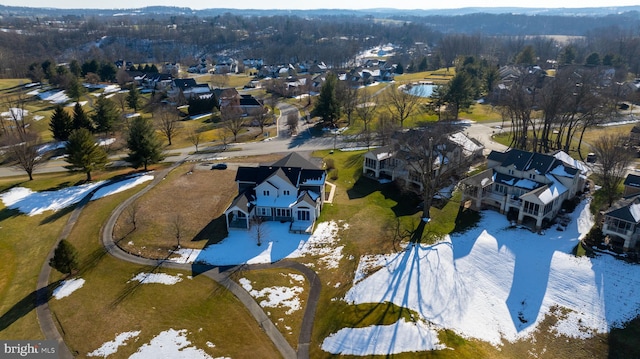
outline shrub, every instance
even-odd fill
[[[335,169],[335,163],[333,158],[328,158],[324,160],[325,165],[325,169],[328,171]]]
[[[329,177],[332,181],[336,181],[339,177],[338,176],[338,169],[335,169],[335,168],[329,171]]]
[[[584,239],[584,240],[587,245],[592,246],[598,245],[602,243],[604,239],[604,235],[601,228],[597,226],[594,226],[587,234]]]
[[[60,272],[64,274],[70,274],[74,271],[78,269],[78,255],[77,251],[70,242],[69,243],[66,239],[62,239],[56,248],[54,252],[54,256],[49,260],[49,265]]]

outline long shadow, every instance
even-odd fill
[[[13,209],[5,208],[1,210],[0,211],[0,222],[1,222],[7,219],[15,217],[19,215],[20,215],[20,211],[16,209]]]
[[[226,226],[226,219],[224,213],[218,217],[214,219],[210,222],[204,227],[192,238],[191,242],[196,242],[200,241],[207,240],[205,247],[209,245],[218,243],[228,236],[228,232]]]
[[[51,299],[53,290],[55,288],[60,284],[60,280],[52,283],[47,286],[33,291],[15,304],[5,313],[0,318],[0,332],[4,330],[39,306],[46,303]]]
[[[366,177],[360,176],[351,188],[347,190],[347,192],[349,199],[354,199],[363,198],[371,194],[381,190],[382,185],[376,181]]]
[[[78,204],[73,204],[75,205],[68,206],[53,212],[53,213],[42,219],[40,222],[41,225],[52,223],[58,220],[68,214],[74,211],[75,209]]]

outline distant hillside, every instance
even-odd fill
[[[257,9],[214,8],[199,10],[195,10],[185,7],[154,6],[140,8],[118,9],[69,9],[21,7],[0,5],[0,15],[7,16],[11,15],[18,16],[52,16],[75,15],[105,16],[134,15],[141,16],[153,14],[176,15],[216,16],[227,13],[252,16],[294,15],[301,16],[364,16],[387,17],[410,16],[420,17],[439,16],[458,16],[481,13],[486,14],[513,14],[534,16],[538,15],[579,17],[583,16],[596,17],[632,12],[640,12],[640,6],[602,7],[568,8],[531,8],[509,7],[473,7],[454,9],[423,9],[407,10],[388,8],[379,8],[359,10],[337,9],[296,10],[276,9],[261,10]]]

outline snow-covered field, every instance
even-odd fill
[[[557,335],[581,338],[608,331],[640,314],[640,266],[625,263],[606,255],[595,258],[575,257],[570,253],[580,239],[593,225],[586,201],[572,215],[572,221],[565,231],[548,230],[543,236],[524,229],[510,228],[504,216],[492,211],[485,211],[477,228],[456,235],[434,245],[411,245],[398,254],[375,257],[369,256],[362,261],[355,276],[355,284],[346,294],[344,300],[351,304],[391,302],[413,310],[434,329],[448,328],[465,337],[477,338],[499,346],[504,340],[511,341],[526,337],[535,332],[542,319],[559,307],[567,309],[553,328]],[[369,339],[359,339],[365,328],[343,329],[325,339],[323,349],[333,353],[365,355],[383,352],[385,347],[388,353],[422,350],[418,342],[434,343],[437,350],[438,339],[433,330],[418,330],[398,324],[392,329],[368,328]],[[418,332],[421,336],[414,346],[398,346],[399,339]],[[366,344],[355,347],[345,338],[354,338]],[[369,269],[383,267],[367,275]],[[394,336],[388,336],[388,330],[393,330]]]
[[[77,186],[69,187],[54,191],[48,191],[34,192],[28,188],[20,187],[14,187],[7,191],[0,194],[0,198],[6,207],[12,209],[16,209],[30,216],[41,214],[46,211],[57,211],[72,205],[78,202],[87,194],[105,183],[100,181]],[[116,183],[102,187],[92,196],[92,200],[97,199],[123,191],[153,179],[153,175],[137,175]]]
[[[450,236],[433,245],[410,245],[398,253],[378,256],[368,255],[360,258],[351,289],[340,299],[352,304],[391,302],[419,313],[414,323],[400,321],[391,325],[340,329],[326,338],[321,345],[324,351],[337,354],[368,355],[445,349],[437,336],[438,330],[449,329],[464,337],[481,339],[499,347],[504,342],[527,338],[535,332],[546,315],[556,315],[558,320],[552,329],[558,336],[588,338],[596,333],[605,333],[640,314],[640,266],[626,263],[607,255],[594,258],[574,257],[571,253],[579,240],[593,225],[587,202],[583,202],[571,215],[572,221],[563,232],[551,228],[543,236],[524,229],[510,227],[504,216],[492,211],[484,211],[477,226],[464,233]],[[338,229],[349,227],[346,222],[320,222],[312,235],[289,234],[286,223],[268,222],[262,246],[258,246],[250,231],[231,231],[228,238],[201,251],[181,250],[174,260],[187,263],[197,261],[221,265],[273,262],[285,258],[314,257],[312,264],[318,270],[336,269],[344,255]],[[58,209],[75,202],[97,184],[50,192],[34,193],[25,189],[15,188],[0,195],[5,205],[33,215],[48,209]],[[161,333],[148,343],[141,346],[134,357],[209,357],[201,350],[189,345],[186,331],[170,330]],[[265,307],[287,305],[288,310],[299,310],[299,287],[293,277],[291,286],[256,289],[245,279],[240,283]],[[142,272],[136,280],[166,283],[182,280],[177,276],[150,276]],[[83,284],[79,281],[64,283],[56,292],[56,296],[68,295]],[[132,334],[117,338],[101,352],[107,352],[138,335]],[[108,193],[141,180],[138,176],[104,191]]]

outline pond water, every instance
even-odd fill
[[[426,98],[430,97],[433,92],[435,85],[431,84],[419,83],[414,83],[416,84],[411,84],[407,85],[404,87],[404,91],[412,95]]]

